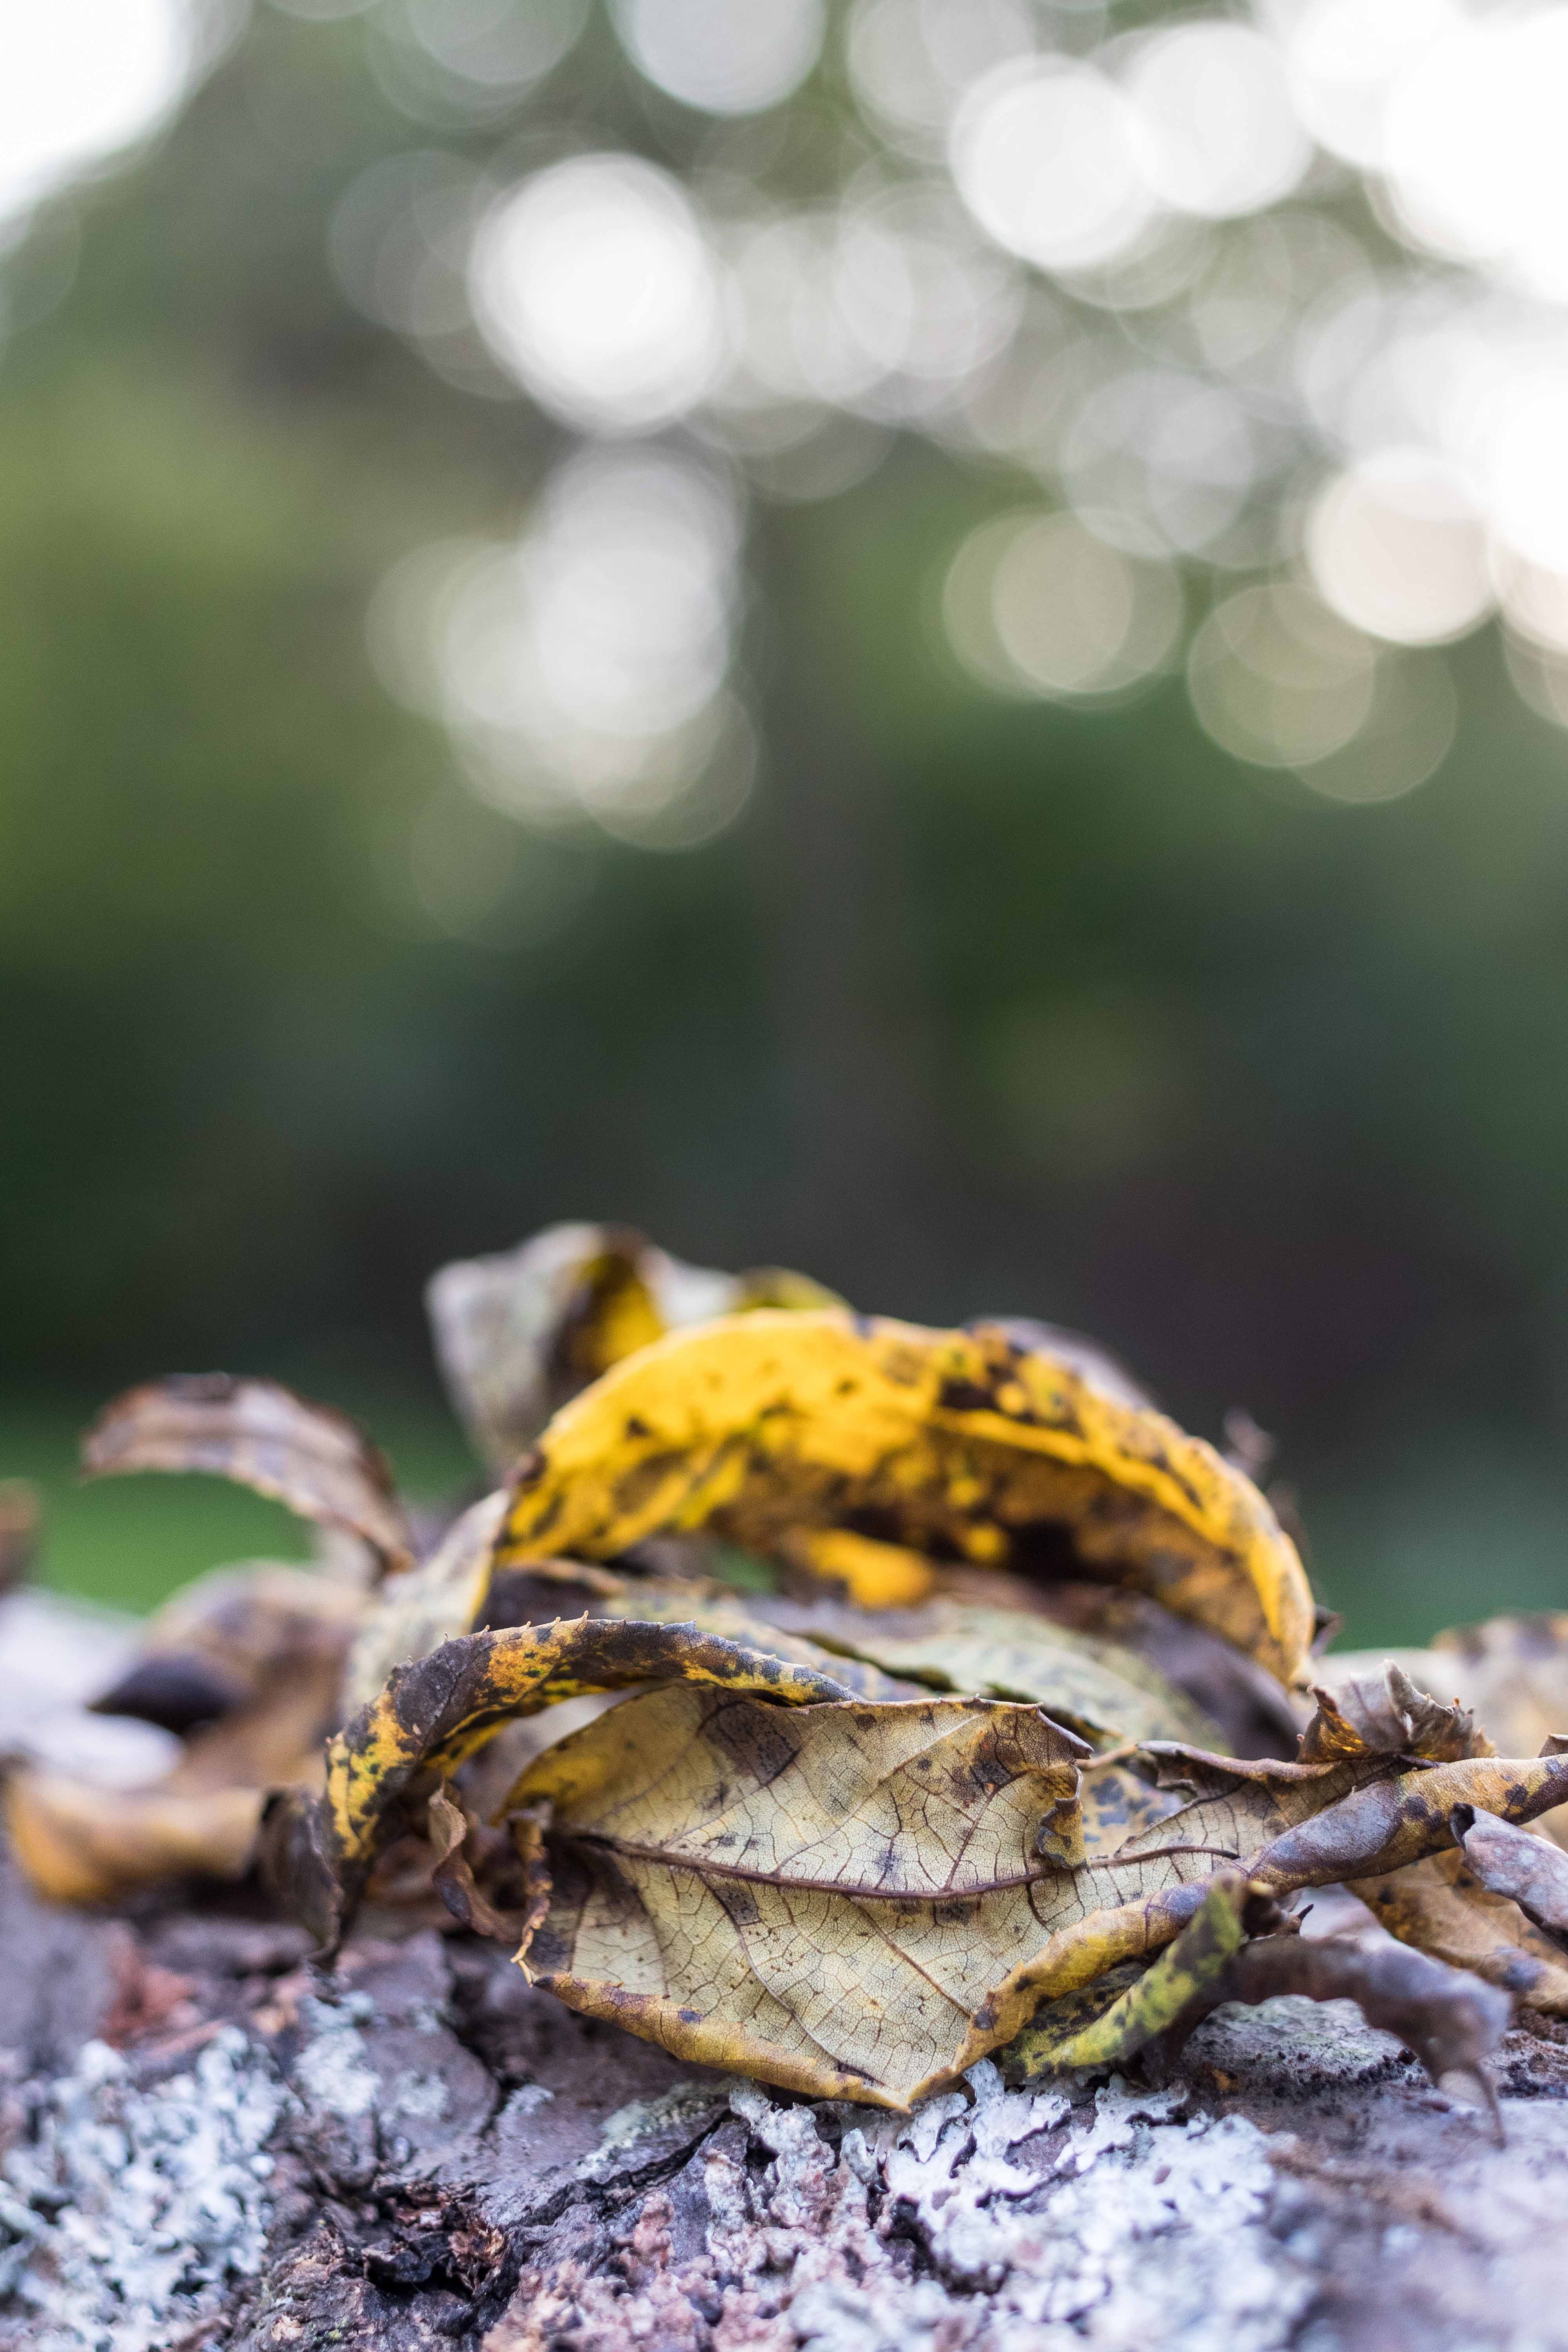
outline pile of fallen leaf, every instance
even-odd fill
[[[433,1914],[510,1943],[530,1981],[682,2055],[808,2093],[904,2107],[994,2053],[1013,2079],[1134,2058],[1157,2073],[1219,2001],[1351,1996],[1443,2075],[1489,2094],[1481,2067],[1514,2009],[1568,2019],[1568,1858],[1550,1834],[1568,1796],[1568,1619],[1500,1619],[1394,1661],[1312,1660],[1320,1622],[1297,1549],[1242,1464],[1176,1428],[1108,1356],[1073,1334],[1017,1321],[941,1332],[858,1315],[800,1276],[726,1276],[680,1265],[628,1231],[569,1225],[502,1256],[446,1268],[429,1290],[438,1352],[458,1408],[498,1484],[455,1513],[420,1517],[403,1506],[381,1455],[352,1422],[264,1380],[175,1377],[118,1398],[84,1439],[86,1472],[210,1471],[277,1497],[326,1530],[314,1568],[249,1562],[201,1578],[152,1620],[137,1663],[96,1705],[179,1734],[180,1760],[153,1786],[112,1791],[37,1766],[12,1769],[5,1802],[15,1853],[42,1891],[91,1904],[169,1877],[260,1878],[331,1959],[357,1913],[421,1924]],[[1298,1897],[1331,1883],[1363,1895],[1399,1945],[1300,1937]]]

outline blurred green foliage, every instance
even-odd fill
[[[268,14],[152,156],[82,200],[82,259],[65,299],[0,353],[0,1374],[19,1401],[0,1422],[0,1471],[37,1471],[57,1486],[55,1576],[131,1602],[235,1551],[300,1548],[267,1507],[192,1481],[65,1489],[65,1433],[82,1399],[165,1367],[294,1370],[320,1393],[394,1397],[412,1458],[458,1475],[426,1359],[417,1291],[432,1266],[569,1213],[628,1218],[705,1263],[796,1262],[868,1307],[935,1319],[1005,1308],[1093,1328],[1201,1430],[1238,1401],[1279,1435],[1327,1591],[1369,1641],[1564,1592],[1568,1178],[1568,749],[1510,693],[1489,636],[1461,649],[1462,739],[1433,782],[1386,807],[1331,808],[1229,761],[1195,728],[1179,687],[1100,716],[984,699],[935,646],[932,583],[964,530],[1020,490],[909,443],[854,492],[761,518],[751,654],[768,765],[754,809],[725,840],[679,857],[522,835],[510,893],[478,939],[442,936],[409,885],[409,835],[420,824],[471,829],[477,856],[513,854],[510,828],[460,793],[442,739],[381,694],[363,650],[365,598],[397,553],[453,531],[511,528],[556,439],[529,408],[458,393],[346,307],[324,260],[331,206],[365,163],[418,140],[365,73],[349,27],[307,27]]]

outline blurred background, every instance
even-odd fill
[[[566,1215],[627,1219],[700,1263],[798,1265],[867,1307],[928,1320],[1034,1313],[1092,1330],[1205,1434],[1240,1404],[1278,1438],[1321,1591],[1369,1643],[1568,1593],[1568,6],[1305,0],[1179,11],[1071,0],[5,0],[0,48],[0,1465],[49,1489],[54,1581],[137,1607],[218,1558],[302,1547],[281,1513],[204,1480],[73,1488],[74,1432],[114,1387],[163,1369],[268,1370],[364,1413],[416,1487],[467,1475],[431,1367],[419,1293],[431,1269]]]

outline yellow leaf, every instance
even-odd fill
[[[497,1553],[515,1563],[551,1554],[610,1559],[653,1534],[707,1527],[762,1552],[778,1554],[803,1527],[850,1528],[912,1549],[1026,1570],[1037,1554],[1057,1565],[1066,1538],[1081,1573],[1137,1587],[1248,1651],[1286,1683],[1301,1672],[1313,1626],[1310,1596],[1296,1551],[1249,1481],[1163,1416],[1101,1394],[1066,1365],[1012,1342],[998,1329],[938,1332],[831,1311],[795,1315],[764,1310],[672,1335],[631,1357],[559,1412],[514,1475],[514,1499]]]
[[[108,1902],[136,1885],[186,1874],[227,1878],[243,1876],[252,1857],[264,1793],[259,1787],[228,1787],[194,1794],[161,1788],[135,1792],[109,1790],[53,1771],[22,1770],[8,1779],[4,1800],[6,1827],[14,1853],[36,1888],[52,1899],[84,1904]]]
[[[551,1807],[552,1897],[545,1920],[519,1956],[526,1973],[580,2011],[624,2024],[692,2061],[732,2067],[799,2090],[900,2106],[950,2075],[973,2015],[1030,1915],[1029,1895],[1044,1882],[1065,1883],[1081,1853],[1074,1764],[1082,1746],[1030,1707],[945,1699],[780,1710],[751,1698],[674,1686],[632,1699],[536,1759],[513,1793],[517,1805]]]
[[[451,1264],[434,1276],[426,1294],[437,1354],[454,1404],[482,1458],[504,1474],[557,1407],[615,1364],[674,1328],[759,1306],[795,1309],[839,1304],[835,1295],[805,1276],[770,1267],[737,1276],[685,1265],[626,1226],[575,1223],[552,1225],[510,1252]]]
[[[278,1799],[267,1810],[262,1845],[263,1866],[284,1904],[329,1944],[335,1943],[381,1848],[418,1821],[433,1789],[511,1721],[573,1696],[676,1679],[707,1681],[732,1689],[763,1692],[785,1706],[846,1697],[844,1682],[814,1668],[702,1632],[690,1622],[671,1624],[584,1618],[461,1636],[393,1675],[381,1693],[326,1744],[326,1790],[320,1801]]]

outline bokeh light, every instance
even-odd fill
[[[713,471],[654,448],[584,452],[555,474],[515,543],[453,544],[405,558],[377,591],[368,623],[371,655],[383,679],[403,700],[444,719],[463,749],[471,782],[496,807],[548,824],[584,818],[658,846],[710,836],[740,812],[755,760],[742,708],[727,688],[737,616],[741,514],[729,486]]]
[[[1251,212],[1279,199],[1297,184],[1310,160],[1311,146],[1290,106],[1283,62],[1277,48],[1263,36],[1238,23],[1194,20],[1150,38],[1138,51],[1126,79],[1136,113],[1135,145],[1151,186],[1163,201],[1177,210],[1221,219]]]
[[[842,70],[854,115],[815,78],[830,25],[825,0],[611,0],[610,22],[658,143],[659,163],[568,128],[511,141],[486,166],[456,138],[378,164],[345,189],[331,230],[334,268],[360,310],[413,342],[449,381],[494,398],[524,394],[588,440],[675,431],[688,449],[636,457],[778,501],[835,498],[866,478],[903,434],[924,435],[969,465],[1022,468],[1040,502],[969,531],[945,575],[944,626],[967,677],[988,692],[1095,702],[1179,667],[1192,611],[1210,607],[1186,654],[1192,705],[1211,738],[1249,765],[1297,771],[1324,800],[1394,798],[1436,772],[1454,731],[1455,686],[1436,649],[1501,614],[1521,697],[1557,724],[1568,643],[1568,156],[1554,115],[1568,61],[1568,0],[1490,11],[1473,0],[1276,0],[1113,32],[1103,9],[1011,0],[853,0],[835,23],[825,79]],[[677,801],[749,727],[743,705],[684,590],[642,610],[647,662],[638,670],[632,613],[600,591],[605,514],[567,469],[515,548],[475,558],[443,605],[440,705],[471,774],[520,815]],[[584,0],[380,0],[364,36],[412,111],[460,126],[545,84],[583,31]],[[729,610],[740,556],[680,572]],[[658,536],[638,502],[626,521],[635,578]],[[597,703],[587,709],[583,646],[605,648]],[[545,574],[563,620],[544,617]],[[1194,599],[1176,567],[1211,584]]]
[[[1196,715],[1211,736],[1236,757],[1261,766],[1301,769],[1326,759],[1351,742],[1372,716],[1376,686],[1377,653],[1368,638],[1332,614],[1306,589],[1289,582],[1248,586],[1226,599],[1210,614],[1194,638],[1188,659],[1188,685]]]
[[[1075,270],[1103,263],[1132,244],[1152,216],[1155,203],[1139,163],[1134,111],[1115,84],[1090,66],[1042,58],[1000,68],[968,92],[954,121],[950,149],[956,184],[978,222],[1001,246],[1046,269]]]
[[[1122,692],[1153,674],[1169,659],[1180,635],[1184,607],[1179,585],[1168,566],[1138,561],[1099,540],[1071,514],[1024,514],[999,518],[971,533],[950,564],[943,591],[943,617],[953,649],[971,674],[1002,691],[1055,698],[1100,698]]]
[[[689,201],[670,176],[627,154],[581,156],[544,169],[500,199],[479,229],[473,251],[471,282],[480,325],[501,363],[547,408],[588,431],[622,432],[668,422],[692,408],[715,381],[725,352],[721,301],[710,255]]]
[[[822,0],[617,0],[616,15],[623,43],[640,71],[661,89],[691,108],[720,115],[745,115],[771,108],[793,94],[811,71],[822,45],[826,20]]]
[[[155,130],[177,104],[198,61],[197,28],[182,0],[47,0],[47,5],[14,5],[0,13],[0,220],[26,209],[62,184]]]
[[[1356,626],[1391,641],[1412,645],[1440,642],[1467,633],[1486,616],[1494,603],[1485,531],[1474,502],[1454,473],[1415,450],[1367,460],[1332,480],[1321,494],[1308,524],[1307,548],[1316,584],[1328,603]]]

